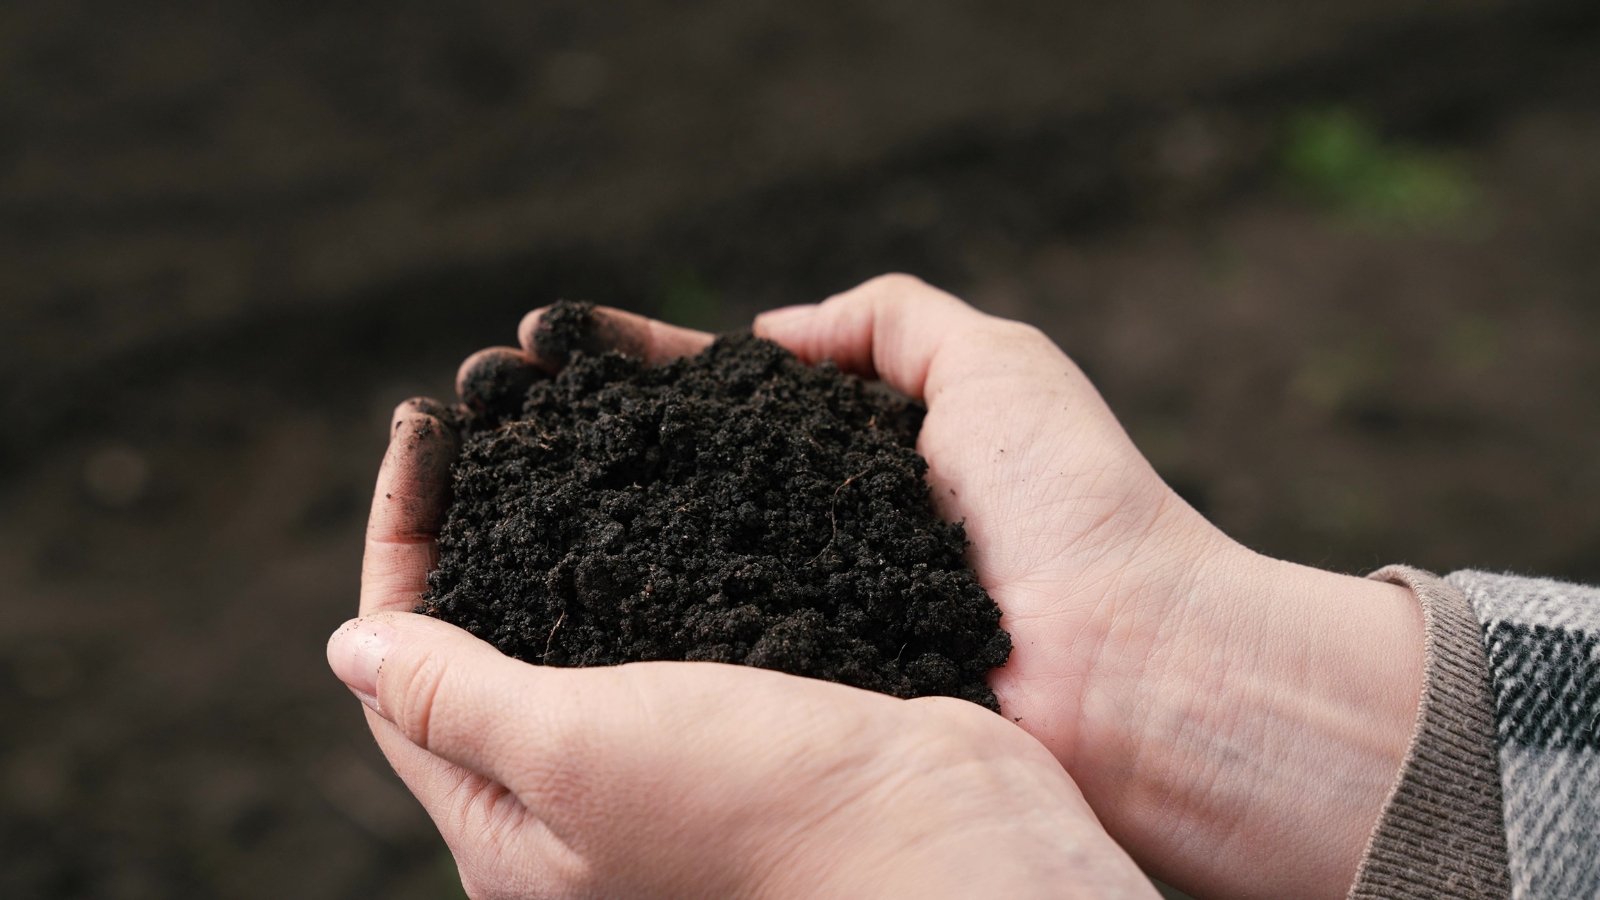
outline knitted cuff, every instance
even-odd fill
[[[1409,587],[1420,603],[1425,625],[1425,683],[1411,745],[1381,816],[1372,833],[1349,895],[1353,898],[1503,898],[1510,895],[1507,854],[1488,665],[1477,620],[1463,593],[1434,575],[1409,567],[1389,566],[1369,577]]]

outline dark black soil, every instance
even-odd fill
[[[827,365],[811,369],[777,346],[745,334],[723,337],[698,356],[653,369],[620,352],[593,353],[593,337],[571,326],[577,307],[564,307],[540,336],[540,356],[571,359],[556,377],[532,384],[516,417],[480,415],[464,423],[462,456],[455,469],[453,501],[422,610],[460,625],[520,660],[559,666],[595,666],[645,660],[700,660],[753,665],[904,696],[949,695],[999,709],[985,674],[1005,662],[1011,646],[998,610],[964,562],[964,530],[935,516],[923,477],[927,465],[913,449],[923,410]]]

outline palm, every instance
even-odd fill
[[[1065,762],[1074,753],[1079,710],[1107,643],[1135,592],[1130,572],[1141,541],[1168,515],[1192,515],[1151,470],[1079,371],[1055,348],[1042,340],[1026,352],[1039,355],[1030,365],[997,365],[999,348],[956,346],[949,364],[955,373],[946,389],[932,393],[918,448],[929,462],[929,485],[937,508],[946,519],[964,521],[970,542],[969,562],[1002,611],[1015,648],[1008,663],[991,680],[1005,710]],[[1041,368],[1056,377],[1041,381]],[[1003,348],[1015,362],[1017,349]]]

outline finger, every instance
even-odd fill
[[[532,666],[512,659],[459,628],[431,617],[408,613],[383,613],[349,621],[331,636],[327,652],[331,669],[357,696],[417,748],[514,790],[542,767],[541,759],[560,764],[569,754],[573,724],[586,719],[574,711],[576,680],[570,671]]]
[[[403,415],[420,414],[431,416],[445,423],[451,422],[456,413],[449,405],[430,397],[419,396],[407,399],[398,404],[391,417],[390,426],[392,430]]]
[[[456,376],[456,390],[463,404],[473,412],[497,416],[512,415],[520,411],[528,388],[544,376],[531,357],[516,348],[504,347],[491,347],[476,352],[463,361]]]
[[[525,810],[508,789],[484,775],[443,758],[412,742],[399,727],[376,712],[377,702],[369,690],[352,685],[352,690],[367,706],[365,716],[377,744],[401,780],[426,811],[459,860],[483,851],[485,841],[492,841],[497,834],[525,826]],[[329,642],[328,655],[337,675],[360,650],[353,650],[344,642],[351,639],[360,641],[371,634],[358,628],[364,620],[356,619],[346,624]],[[381,665],[383,648],[377,648]]]
[[[349,621],[330,637],[327,656],[332,669],[366,705],[368,726],[392,767],[431,818],[458,861],[495,860],[503,866],[505,852],[531,855],[543,873],[558,880],[572,856],[512,785],[527,784],[543,770],[573,770],[571,744],[557,739],[558,729],[534,727],[540,712],[560,711],[579,722],[557,678],[542,680],[559,693],[538,697],[536,711],[524,711],[518,704],[538,686],[523,681],[541,670],[510,659],[458,628],[425,616],[397,612]],[[557,779],[547,777],[531,782],[535,788],[560,787]],[[516,896],[547,896],[554,891],[530,889]]]
[[[458,435],[436,412],[443,412],[442,404],[426,398],[417,398],[398,405],[392,418],[389,447],[381,464],[368,521],[360,593],[360,609],[363,614],[386,609],[409,609],[416,605],[426,587],[426,575],[435,562],[435,541],[448,509],[451,465],[458,451]]]
[[[491,856],[498,838],[514,834],[532,824],[533,815],[509,789],[495,780],[435,755],[411,742],[396,726],[368,707],[364,712],[375,739],[393,769],[430,817],[458,860],[466,861],[475,857]]]
[[[525,316],[518,328],[519,340],[524,350],[546,371],[553,372],[564,366],[573,351],[592,353],[615,351],[657,365],[701,352],[715,339],[710,333],[675,326],[615,308],[582,304],[558,304],[533,310]]]
[[[973,366],[1007,362],[964,351],[973,343],[992,344],[991,338],[1008,329],[1021,331],[1027,327],[981,313],[953,296],[906,275],[888,275],[874,279],[819,304],[777,310],[758,316],[753,327],[756,334],[781,344],[809,363],[830,359],[842,369],[868,378],[879,378],[903,394],[924,400],[949,381],[969,373]]]

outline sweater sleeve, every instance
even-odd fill
[[[1507,856],[1488,664],[1477,618],[1462,590],[1428,573],[1404,567],[1388,567],[1371,577],[1409,587],[1420,602],[1425,628],[1425,682],[1410,747],[1379,820],[1372,833],[1349,895],[1353,898],[1504,898],[1510,894]]]
[[[1445,580],[1467,598],[1479,626],[1491,684],[1511,893],[1516,898],[1600,897],[1600,589],[1550,580],[1463,570]]]

